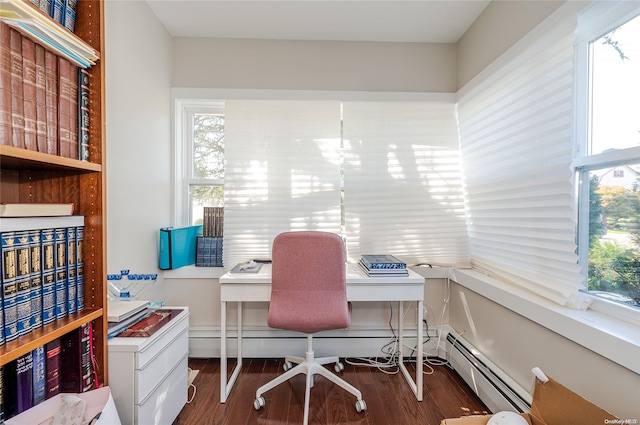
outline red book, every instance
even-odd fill
[[[11,70],[12,62],[10,41],[11,37],[10,27],[3,22],[0,22],[0,144],[12,145],[12,132],[11,101]]]
[[[92,335],[92,323],[88,323],[83,325],[79,328],[61,337],[61,345],[62,349],[61,360],[61,367],[64,373],[61,379],[61,392],[73,392],[77,393],[89,391],[95,386],[92,357],[92,343],[91,339]]]
[[[45,86],[46,130],[46,153],[54,155],[58,155],[57,139],[58,135],[58,60],[56,55],[46,49],[45,54]]]
[[[12,122],[12,145],[21,148],[25,148],[24,127],[23,75],[22,48],[22,37],[19,32],[11,28],[10,33],[11,69],[11,100]]]
[[[35,50],[36,48],[35,62],[36,78],[35,82],[36,94],[36,122],[37,150],[40,152],[47,153],[47,144],[46,140],[47,134],[46,105],[46,88],[45,65],[45,48],[36,43]]]
[[[76,95],[74,91],[73,93],[71,82],[69,77],[70,73],[71,64],[66,58],[58,57],[58,155],[69,158],[71,157],[71,97]]]
[[[46,400],[60,393],[60,366],[61,344],[60,339],[56,337],[56,339],[46,344],[45,348],[46,378]]]
[[[116,336],[121,337],[148,337],[152,335],[173,318],[178,316],[183,311],[179,309],[159,309],[128,328]]]
[[[26,37],[22,37],[22,50],[23,88],[24,140],[25,148],[31,150],[37,150],[36,118],[36,63],[35,65],[36,55],[35,42]]]

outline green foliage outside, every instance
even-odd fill
[[[631,189],[627,189],[620,187],[598,187],[598,177],[594,175],[590,181],[590,242],[588,272],[588,289],[592,291],[605,291],[629,297],[635,300],[636,306],[640,306],[640,192],[638,188],[640,181],[635,183]],[[624,246],[616,242],[608,241],[602,241],[601,236],[606,232],[615,232],[629,235],[629,244]]]

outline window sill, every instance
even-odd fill
[[[639,374],[640,373],[640,326],[590,309],[585,311],[572,309],[558,305],[550,301],[521,289],[504,283],[478,272],[470,270],[450,269],[449,278],[461,285],[511,310],[608,359]]]
[[[171,270],[165,270],[163,274],[164,279],[216,279],[223,275],[225,271],[223,267],[197,267],[193,265],[186,266]]]

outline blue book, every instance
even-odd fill
[[[385,254],[387,255],[362,255],[361,259],[363,263],[367,268],[372,269],[406,269],[406,264],[395,257],[391,255]]]
[[[54,229],[44,229],[41,231],[42,251],[42,320],[43,324],[49,324],[56,320],[56,292],[55,269],[55,250]]]
[[[2,250],[2,280],[4,328],[6,342],[12,341],[18,338],[17,318],[18,318],[16,301],[17,293],[17,262],[15,242],[15,232],[1,232]]]
[[[41,346],[33,350],[33,404],[34,406],[45,400],[46,390],[46,368],[45,347]]]
[[[76,14],[77,4],[77,0],[65,0],[64,3],[64,20],[63,20],[65,28],[66,28],[72,32],[74,32],[75,28]]]
[[[30,277],[31,283],[31,305],[32,311],[31,322],[32,330],[42,327],[42,318],[42,255],[41,234],[41,230],[31,230],[29,236],[31,271]]]
[[[84,227],[80,226],[76,228],[76,253],[77,257],[76,262],[76,282],[77,288],[76,292],[77,296],[77,311],[79,312],[83,311],[85,307],[84,298],[84,258],[83,254],[84,246]]]
[[[17,273],[16,278],[17,288],[16,303],[17,309],[18,333],[20,336],[28,334],[31,330],[32,326],[31,322],[32,318],[31,291],[31,272],[30,259],[31,257],[29,239],[29,231],[16,231],[15,236],[17,267]]]
[[[51,9],[49,14],[54,20],[64,26],[64,0],[51,0]]]
[[[77,255],[76,251],[77,247],[76,242],[76,227],[70,227],[66,229],[67,233],[67,308],[68,314],[73,314],[77,312],[77,283],[76,278],[77,268]]]
[[[55,276],[56,310],[56,319],[62,319],[68,315],[68,310],[67,297],[68,291],[67,287],[68,283],[67,274],[67,244],[66,239],[67,235],[66,228],[56,228],[54,231],[55,257]]]

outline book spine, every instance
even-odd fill
[[[12,145],[12,111],[11,104],[12,100],[11,83],[11,74],[12,60],[10,47],[11,33],[10,28],[5,22],[0,22],[0,144]]]
[[[43,291],[42,302],[43,306],[42,319],[43,324],[49,324],[56,320],[56,291],[55,268],[55,252],[54,229],[43,229],[41,233],[42,249],[42,275]]]
[[[40,152],[47,153],[47,144],[46,140],[47,136],[46,99],[46,83],[45,60],[45,48],[38,44],[37,43],[35,47],[36,51],[35,59],[36,75],[35,85],[36,91],[36,127],[37,149]]]
[[[20,336],[28,334],[31,330],[32,309],[31,300],[31,286],[29,232],[15,232],[17,243],[16,249],[17,263],[17,291],[16,302],[18,314],[18,333]]]
[[[5,371],[5,367],[4,365],[0,365],[0,424],[3,424],[5,419],[7,419],[6,415],[5,414],[6,409],[5,406],[5,398],[4,393],[5,383],[4,379]]]
[[[61,358],[61,370],[66,371],[61,377],[60,392],[74,392],[78,393],[87,391],[93,387],[93,369],[91,359],[91,346],[90,342],[91,332],[91,324],[87,323],[78,328],[61,337],[61,345],[62,349]]]
[[[17,257],[15,239],[15,232],[4,232],[1,234],[2,244],[2,287],[4,310],[3,308],[4,318],[5,341],[9,342],[18,338],[18,332],[17,325],[18,319],[16,299],[17,295]]]
[[[47,16],[50,16],[51,8],[51,0],[39,0],[39,9],[43,11]]]
[[[78,122],[79,112],[79,100],[78,95],[79,91],[78,82],[78,67],[70,63],[69,64],[69,70],[68,79],[70,83],[70,94],[69,98],[70,102],[69,114],[70,112],[69,124],[70,146],[70,158],[79,159],[79,143],[78,136],[79,126]]]
[[[46,394],[46,370],[45,347],[41,346],[33,350],[33,404],[34,406],[44,401]]]
[[[4,318],[4,297],[2,289],[3,284],[2,286],[0,283],[0,347],[5,344],[5,339]],[[1,420],[0,423],[1,425]]]
[[[56,257],[55,262],[56,308],[56,318],[61,319],[67,316],[67,286],[68,282],[67,277],[67,253],[66,232],[66,228],[56,228],[54,232],[55,248],[55,253]]]
[[[22,49],[22,35],[11,27],[10,33],[11,71],[11,102],[12,124],[12,145],[19,148],[25,148],[24,129],[23,81]]]
[[[45,53],[45,91],[46,125],[46,153],[54,155],[58,155],[57,141],[58,133],[58,65],[57,56],[53,53],[47,50]]]
[[[16,359],[17,389],[17,408],[16,413],[18,414],[25,411],[33,406],[33,353],[30,352]]]
[[[78,226],[76,230],[76,241],[77,245],[76,249],[77,259],[76,281],[77,285],[77,311],[79,312],[83,311],[85,307],[84,296],[85,291],[84,290],[84,227]]]
[[[49,14],[54,20],[64,26],[64,0],[51,0],[51,9]]]
[[[68,279],[67,288],[67,308],[68,314],[73,314],[77,312],[77,284],[76,275],[77,269],[76,236],[76,227],[70,227],[66,229],[67,233],[67,281]]]
[[[94,379],[93,360],[92,362],[93,350],[93,343],[92,339],[93,333],[93,323],[91,322],[85,324],[80,328],[81,338],[81,392],[85,392],[93,389],[95,385]]]
[[[78,121],[78,129],[79,157],[80,160],[88,161],[90,159],[89,148],[89,128],[90,122],[89,99],[89,83],[90,75],[87,69],[82,68],[78,68]]]
[[[71,137],[71,97],[76,94],[72,91],[71,82],[69,78],[71,63],[66,59],[62,57],[58,57],[58,155],[69,158],[71,157],[71,147],[72,142]]]
[[[31,324],[32,331],[43,326],[42,318],[43,307],[42,300],[43,291],[42,278],[42,255],[41,232],[40,230],[34,230],[29,232],[30,257],[31,275],[30,273],[31,287],[31,307],[32,309]]]
[[[24,140],[25,148],[31,150],[37,150],[37,138],[36,121],[37,117],[36,106],[36,53],[35,42],[29,38],[22,36],[23,84],[23,103],[24,125]]]
[[[61,346],[61,342],[60,338],[58,338],[46,344],[45,348],[46,356],[46,400],[60,393],[60,368]]]
[[[75,28],[76,14],[77,4],[77,0],[65,0],[64,9],[64,25],[69,31],[74,32]]]

